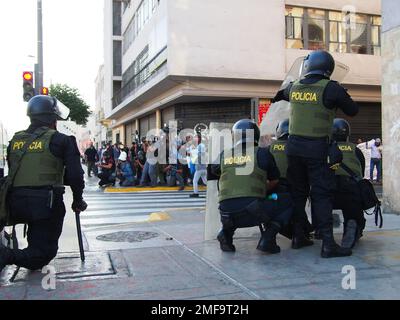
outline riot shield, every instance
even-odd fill
[[[285,119],[289,118],[290,104],[286,101],[279,101],[271,105],[260,126],[261,135],[264,139],[264,141],[270,141],[269,137],[274,136],[278,124]],[[291,82],[295,81],[304,77],[304,66],[303,62],[305,57],[300,57],[296,59],[291,68],[287,74],[281,86],[280,90],[286,88]],[[343,81],[349,71],[349,67],[342,63],[335,60],[335,69],[330,79],[340,82],[339,83]]]

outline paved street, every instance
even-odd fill
[[[81,216],[81,222],[84,229],[88,229],[101,226],[110,226],[123,224],[127,224],[135,222],[144,222],[149,220],[152,213],[157,213],[176,209],[189,208],[201,208],[205,206],[205,192],[202,193],[201,198],[189,198],[190,192],[185,191],[183,192],[151,192],[129,193],[116,194],[93,192],[85,194],[85,199],[88,204],[88,210]]]
[[[73,215],[69,213],[66,219],[58,257],[51,263],[57,271],[56,290],[44,290],[42,286],[43,274],[21,270],[13,284],[8,281],[14,270],[12,266],[4,272],[1,280],[0,299],[276,299],[367,299],[400,298],[400,257],[398,251],[400,243],[400,217],[393,215],[385,215],[385,229],[377,230],[369,216],[367,231],[351,258],[323,259],[319,257],[320,241],[311,247],[301,250],[292,250],[287,239],[279,237],[278,241],[282,248],[282,253],[274,256],[262,254],[255,249],[259,237],[257,229],[248,236],[235,237],[237,252],[233,254],[221,252],[216,241],[203,241],[205,198],[190,199],[187,192],[181,192],[105,193],[95,186],[96,179],[90,179],[85,196],[91,208],[82,217],[86,254],[86,264],[80,263]],[[346,290],[342,288],[343,273],[342,269],[347,264],[356,269],[356,290]],[[336,238],[340,241],[341,229],[336,228]],[[70,202],[69,192],[66,202]]]

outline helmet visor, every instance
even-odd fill
[[[69,116],[70,112],[70,109],[64,105],[61,101],[57,100],[57,103],[54,111],[57,116],[62,120],[67,120]]]

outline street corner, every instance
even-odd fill
[[[145,224],[137,225],[123,226],[119,227],[101,228],[85,231],[85,237],[91,251],[98,251],[102,250],[107,251],[132,249],[156,247],[161,247],[178,245],[171,236],[163,231],[159,228],[150,226]],[[155,215],[156,218],[160,218],[161,215]],[[154,220],[156,221],[163,221],[162,220]]]

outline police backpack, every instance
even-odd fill
[[[378,226],[378,222],[380,218],[379,228],[382,228],[383,224],[383,218],[381,210],[381,202],[378,198],[376,194],[375,190],[372,184],[369,180],[358,177],[350,168],[343,163],[341,163],[341,167],[345,170],[358,185],[361,197],[362,204],[362,208],[367,215],[375,215],[375,225]],[[374,209],[372,213],[370,213],[370,209]]]

